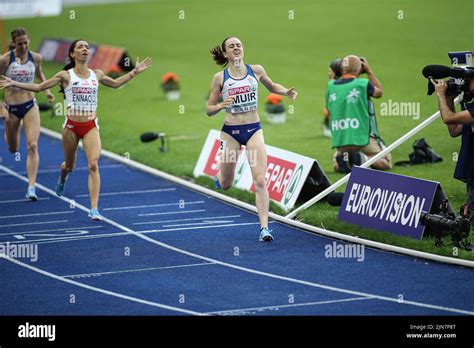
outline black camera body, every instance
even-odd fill
[[[446,91],[446,95],[449,96],[453,96],[455,97],[462,93],[466,95],[470,94],[470,78],[457,78],[451,77],[447,82],[448,87]]]
[[[456,217],[454,213],[450,212],[448,199],[444,199],[440,205],[438,214],[433,214],[422,212],[420,218],[420,222],[425,225],[427,234],[432,234],[435,238],[435,245],[439,247],[443,245],[443,241],[442,238],[447,235],[451,235],[451,240],[454,246],[469,250],[470,250],[469,236],[471,227],[470,221],[462,215]]]
[[[451,77],[447,82],[447,87],[446,95],[455,97],[464,92],[464,101],[470,100],[473,96],[473,92],[470,89],[470,81],[474,79],[474,68],[472,62],[472,57],[473,55],[471,51],[460,51],[458,52],[449,52],[448,55],[454,67],[450,67],[439,65],[429,65],[424,67],[422,73],[425,78],[430,79],[442,79],[447,77]],[[434,94],[435,88],[429,80],[428,83],[428,95]]]

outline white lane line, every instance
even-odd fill
[[[67,211],[52,212],[36,213],[26,214],[16,215],[4,216],[0,216],[0,219],[13,218],[27,217],[36,216],[52,215],[65,214],[70,214],[74,212],[73,210],[71,210]]]
[[[174,222],[188,221],[205,220],[219,219],[232,218],[241,217],[241,215],[228,215],[226,216],[217,216],[209,217],[189,218],[180,219],[168,220],[164,220],[145,222],[133,223],[133,225],[150,224],[156,224]]]
[[[203,212],[207,210],[203,209],[198,209],[196,210],[183,210],[167,212],[151,213],[142,213],[137,215],[140,216],[151,216],[164,215],[183,214],[194,213],[199,212]]]
[[[0,201],[0,204],[10,203],[23,202],[31,202],[31,200],[29,199],[23,198],[25,199],[20,199],[10,200]],[[51,198],[47,197],[41,197],[37,199],[40,200],[48,200]]]
[[[398,297],[394,298],[341,288],[335,287],[298,279],[261,271],[232,264],[190,252],[156,240],[149,237],[141,233],[135,231],[108,218],[104,218],[104,221],[122,230],[138,237],[151,243],[184,255],[190,256],[205,261],[215,263],[233,269],[252,274],[261,275],[261,276],[316,288],[360,296],[373,298],[403,305],[407,305],[438,310],[443,311],[470,315],[474,315],[474,311],[470,311],[461,309],[424,303],[415,301],[405,300],[401,303]],[[25,182],[28,182],[28,178],[24,177],[0,164],[0,169],[16,177]],[[54,191],[38,183],[37,187],[46,192],[55,195]],[[83,210],[85,212],[89,212],[89,209],[80,204],[76,203],[76,208]],[[70,204],[72,200],[61,195],[60,199]],[[206,226],[207,229],[211,227]]]
[[[313,302],[300,303],[280,305],[261,307],[248,308],[231,310],[226,310],[210,312],[205,313],[208,315],[218,315],[235,314],[240,315],[245,314],[244,312],[256,311],[260,312],[266,310],[274,310],[284,308],[300,307],[307,306],[311,306],[327,304],[365,300],[373,299],[373,297],[363,296],[365,297],[355,297],[343,299],[336,300],[332,300]]]
[[[228,223],[232,223],[235,221],[231,220],[208,220],[210,221],[196,222],[192,223],[174,224],[168,225],[164,225],[162,226],[166,228],[173,227],[191,226],[206,225],[223,224]]]
[[[180,206],[184,206],[192,204],[202,204],[206,202],[204,201],[193,201],[189,202],[185,201],[185,202],[168,203],[158,204],[148,205],[128,206],[105,208],[101,209],[104,211],[115,210],[129,209],[146,208],[153,207],[172,206],[176,206],[174,205]]]
[[[101,191],[100,195],[101,197],[106,196],[122,195],[133,194],[148,193],[163,192],[174,191],[176,190],[175,186],[170,188],[155,189],[147,190],[128,191],[116,192],[106,192],[102,193]],[[89,194],[79,194],[81,195],[76,195],[76,197],[89,197]]]
[[[181,268],[192,267],[199,266],[212,265],[215,263],[204,262],[202,263],[186,264],[180,265],[161,267],[156,267],[136,269],[126,270],[114,271],[104,272],[88,273],[82,274],[66,275],[60,276],[66,278],[83,278],[98,277],[104,275],[127,273],[159,270],[170,269]]]
[[[126,232],[120,232],[103,234],[91,235],[76,237],[67,237],[44,239],[36,239],[29,242],[31,243],[38,244],[42,244],[59,242],[63,242],[79,240],[86,239],[92,239],[114,237],[126,236],[130,236],[130,232],[124,231]],[[259,225],[259,222],[254,222],[252,223],[243,223],[233,224],[213,225],[204,226],[186,227],[164,229],[156,229],[134,232],[137,233],[147,234],[152,233],[161,233],[177,231],[191,230],[195,230],[202,229],[207,230],[211,228],[231,227],[249,225]],[[10,244],[20,243],[21,242],[11,241]],[[28,242],[22,242],[23,244]],[[269,222],[270,225],[272,222]],[[17,233],[13,233],[16,235]]]
[[[56,168],[46,169],[42,169],[38,170],[38,173],[40,174],[53,173],[57,173],[59,176],[60,171],[60,167],[58,165]],[[99,163],[99,169],[108,169],[113,168],[124,167],[123,165],[119,164],[106,164],[100,165]],[[88,171],[88,167],[86,166],[82,166],[74,168],[74,171]],[[28,173],[25,171],[20,171],[22,172],[17,172],[22,175],[26,175]]]
[[[70,221],[68,220],[57,220],[53,221],[35,222],[26,223],[14,224],[0,225],[0,229],[2,227],[12,227],[21,226],[40,225],[45,224],[64,223]]]
[[[4,233],[0,233],[0,236],[13,235],[21,235],[32,234],[48,232],[59,231],[70,231],[78,229],[84,230],[95,229],[105,227],[102,225],[96,225],[92,226],[76,227],[65,228],[47,229],[31,231],[16,232]]]
[[[56,173],[59,175],[60,170],[59,165],[57,168],[45,169],[38,170],[38,174]],[[121,167],[124,165],[111,164],[109,165],[101,165],[100,164],[99,169],[104,169]],[[77,167],[73,170],[75,171],[87,171],[89,167],[85,166],[80,166],[82,167]],[[17,173],[24,175],[27,175],[27,171],[21,171]],[[2,173],[0,176],[9,176],[9,174],[7,173]]]
[[[37,268],[13,258],[7,257],[0,253],[0,259],[2,258],[16,264],[20,266],[54,279],[77,286],[83,288],[107,295],[130,301],[139,303],[172,311],[179,312],[192,315],[206,315],[202,313],[184,309],[170,306],[126,295],[99,288],[85,284],[66,278],[57,275],[41,269]]]

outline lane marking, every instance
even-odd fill
[[[95,229],[105,227],[102,225],[97,225],[93,226],[76,227],[64,228],[50,229],[31,231],[16,232],[4,233],[0,233],[0,236],[12,235],[16,235],[19,234],[24,235],[32,233],[41,233],[45,232],[62,231],[66,231],[78,229]]]
[[[174,191],[176,190],[175,186],[170,188],[155,189],[147,190],[128,191],[118,192],[110,192],[100,193],[100,196],[111,196],[120,195],[135,194],[146,193],[163,192]],[[81,195],[77,195],[74,197],[89,197],[89,194],[79,194]]]
[[[69,221],[70,220],[56,220],[54,221],[36,222],[24,223],[14,224],[0,225],[0,229],[2,227],[9,227],[24,226],[37,225],[48,224],[61,223],[65,223]]]
[[[4,216],[0,216],[0,219],[12,218],[25,217],[38,216],[51,215],[66,214],[70,214],[74,212],[75,211],[71,210],[69,211],[50,212],[40,213],[36,213],[26,214],[16,215]]]
[[[474,315],[474,311],[470,311],[456,308],[441,306],[414,301],[404,300],[401,304],[398,297],[394,298],[341,288],[321,284],[261,271],[232,264],[190,252],[159,241],[153,239],[141,233],[135,231],[108,218],[104,217],[103,221],[108,223],[115,227],[138,237],[151,243],[176,252],[185,255],[206,261],[211,262],[230,268],[253,274],[259,275],[270,278],[307,286],[317,288],[359,296],[367,297],[371,297],[382,300],[403,305],[410,305],[418,307],[463,314]],[[27,178],[1,165],[0,169],[16,177],[25,182],[29,182]],[[55,192],[41,184],[37,183],[37,187],[46,192],[55,195]],[[76,203],[76,208],[83,210],[85,212],[89,212],[89,209],[80,204]],[[72,200],[61,195],[60,199],[70,204]],[[207,225],[205,228],[209,228]]]
[[[23,198],[25,199],[20,199],[10,200],[0,201],[0,204],[12,203],[21,202],[31,202],[31,200],[29,199]],[[39,200],[37,201],[48,200],[51,198],[47,197],[41,197],[37,199]]]
[[[209,217],[189,218],[180,219],[168,220],[160,220],[156,221],[144,222],[133,223],[133,225],[149,224],[154,223],[158,224],[161,223],[178,222],[185,221],[189,221],[202,220],[207,219],[205,220],[217,219],[230,218],[241,217],[241,215],[228,215],[226,216],[219,216]]]
[[[79,240],[86,239],[92,239],[114,237],[128,236],[132,235],[126,231],[124,232],[120,232],[101,234],[92,235],[79,237],[68,237],[45,239],[39,239],[31,241],[31,243],[40,244],[50,243],[55,242],[63,242]],[[185,227],[178,228],[160,229],[156,229],[140,231],[134,232],[137,233],[145,234],[156,233],[161,233],[177,231],[206,229],[214,228],[231,227],[249,225],[259,225],[259,222],[254,222],[250,223],[227,224],[219,225],[211,225],[205,226]],[[11,241],[10,244],[20,243],[19,242]],[[269,222],[270,225],[273,222]],[[228,232],[231,233],[232,231]]]
[[[169,269],[181,268],[201,266],[209,265],[213,265],[214,263],[205,262],[201,263],[187,264],[170,266],[160,267],[156,267],[136,269],[114,271],[104,272],[86,273],[82,274],[66,275],[60,276],[66,278],[81,278],[98,277],[104,275],[127,273],[160,270]]]
[[[202,313],[175,307],[170,306],[159,303],[146,300],[130,296],[99,288],[82,283],[66,278],[57,275],[22,262],[16,259],[8,257],[0,253],[0,259],[4,259],[20,266],[54,279],[67,283],[96,292],[126,300],[139,303],[172,311],[179,312],[192,315],[206,315]]]
[[[241,312],[257,311],[272,310],[283,308],[287,308],[307,306],[313,306],[317,305],[337,303],[354,301],[365,300],[373,299],[373,297],[369,297],[363,296],[365,297],[355,297],[343,299],[336,300],[332,300],[313,302],[300,303],[280,305],[261,307],[246,308],[242,309],[229,310],[225,310],[210,312],[205,313],[211,315],[224,315],[232,313],[242,313],[238,315],[246,314]]]
[[[182,203],[179,202],[175,203],[167,203],[148,205],[127,206],[118,207],[106,208],[101,209],[104,211],[130,209],[147,208],[152,207],[173,206],[177,205],[178,206],[183,205],[185,206],[191,204],[203,204],[206,202],[204,201],[196,201],[186,202],[186,201]]]
[[[192,223],[176,224],[168,225],[164,225],[162,226],[166,228],[173,227],[191,226],[206,225],[221,224],[228,223],[232,223],[235,221],[231,220],[218,220],[214,221],[212,220],[208,220],[210,221],[196,222]]]
[[[38,174],[58,173],[59,175],[60,171],[59,165],[57,168],[43,169],[38,170]],[[105,169],[123,167],[123,165],[119,164],[102,164],[104,165],[99,165],[99,169]],[[88,167],[86,166],[75,167],[74,171],[88,171]],[[17,172],[22,175],[27,175],[27,172],[23,170],[24,171]],[[0,174],[0,176],[7,176],[10,174]]]
[[[182,214],[189,213],[202,212],[207,211],[204,209],[200,209],[196,210],[184,210],[167,212],[149,213],[143,213],[137,215],[139,216],[150,216],[163,215]]]
[[[27,236],[28,238],[34,237],[52,237],[59,238],[63,237],[85,235],[90,233],[88,232],[90,231],[77,229],[78,230],[74,230],[64,231],[64,233],[60,234],[35,233],[31,233],[25,236],[26,235],[15,235],[13,236],[17,239],[25,240]],[[35,240],[31,241],[34,243]]]

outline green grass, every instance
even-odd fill
[[[245,61],[251,64],[262,64],[272,79],[286,86],[294,86],[299,93],[293,112],[285,125],[273,125],[266,122],[263,110],[263,99],[267,94],[263,86],[260,90],[260,113],[267,143],[317,159],[333,183],[343,176],[332,172],[330,140],[322,137],[321,124],[328,65],[332,59],[352,53],[366,57],[383,85],[384,97],[376,102],[377,112],[381,101],[420,102],[422,118],[377,116],[381,133],[387,145],[397,139],[436,111],[437,103],[434,96],[426,96],[426,80],[421,77],[421,68],[427,64],[449,64],[447,51],[471,49],[474,36],[471,29],[474,10],[474,3],[468,0],[434,1],[409,0],[309,1],[264,0],[260,1],[242,0],[236,3],[224,1],[167,1],[132,4],[120,4],[66,8],[59,17],[4,21],[7,33],[16,26],[24,26],[31,32],[31,48],[36,49],[43,37],[83,38],[91,42],[125,47],[132,57],[151,56],[154,60],[153,67],[120,90],[101,88],[99,112],[103,147],[119,154],[129,153],[132,159],[182,177],[190,177],[209,129],[219,129],[223,121],[223,113],[209,119],[204,113],[211,77],[219,69],[212,61],[207,51],[227,36],[236,35],[242,39],[246,50]],[[392,172],[437,181],[442,184],[456,211],[465,199],[465,186],[452,178],[460,139],[450,139],[445,125],[439,120],[417,135],[424,138],[445,159],[441,163],[408,167],[395,167]],[[298,217],[315,225],[388,243],[446,255],[453,254],[449,247],[435,248],[430,238],[417,241],[359,228],[336,220],[337,209],[318,203]],[[179,102],[167,102],[160,89],[160,77],[169,70],[179,74],[183,96]],[[169,153],[159,153],[157,144],[142,144],[139,140],[140,133],[152,130],[165,132],[169,135],[184,136],[181,140],[172,140]],[[392,153],[394,161],[407,160],[414,138],[401,146]],[[60,131],[62,119],[43,113],[42,125]],[[233,189],[228,194],[253,204],[252,194]],[[62,67],[56,64],[44,63],[45,76],[50,77]],[[471,253],[464,252],[459,256],[472,259]],[[201,184],[209,186],[208,180],[198,180]],[[185,19],[179,19],[180,11],[184,11]],[[45,101],[44,95],[40,93],[38,100]],[[185,113],[178,112],[181,105],[185,108]],[[273,210],[282,213],[281,209],[273,206]],[[295,19],[288,19],[292,12]],[[76,19],[71,19],[72,10]]]

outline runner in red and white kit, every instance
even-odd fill
[[[5,118],[5,131],[4,136],[10,152],[15,153],[19,151],[20,139],[20,131],[22,121],[25,132],[27,148],[27,157],[26,166],[28,178],[28,186],[26,198],[36,202],[38,198],[35,191],[36,178],[39,165],[38,142],[40,131],[40,115],[34,93],[13,87],[5,89],[5,104],[0,103],[0,118]],[[11,33],[11,39],[10,50],[0,57],[0,75],[4,75],[18,82],[33,83],[36,77],[41,82],[46,80],[41,68],[42,58],[40,54],[33,52],[29,50],[29,36],[25,28],[16,28]],[[54,96],[47,88],[45,92],[49,101],[54,101]]]
[[[215,179],[216,188],[229,189],[232,185],[237,161],[241,146],[246,146],[250,166],[256,195],[256,205],[260,222],[260,241],[273,241],[268,225],[269,195],[265,180],[265,175],[267,168],[267,157],[264,139],[257,110],[258,102],[258,82],[262,83],[270,92],[287,96],[292,100],[296,99],[297,93],[293,88],[288,89],[279,84],[273,82],[266,73],[262,65],[253,65],[243,64],[244,48],[242,42],[237,37],[228,37],[218,46],[211,50],[214,61],[219,65],[227,68],[215,74],[212,81],[207,107],[207,116],[213,116],[225,108],[226,114],[221,134],[221,145],[223,149],[219,174]],[[222,93],[223,102],[218,104],[218,98]]]
[[[82,138],[84,152],[87,158],[89,171],[88,184],[91,208],[88,216],[94,220],[102,220],[98,207],[100,187],[100,179],[98,163],[101,149],[101,144],[98,127],[98,121],[96,113],[97,106],[98,86],[99,82],[107,87],[118,88],[151,66],[152,62],[151,58],[146,58],[140,62],[137,58],[136,67],[126,75],[114,79],[106,75],[100,70],[92,70],[88,68],[87,63],[90,56],[89,44],[84,40],[75,40],[69,48],[70,63],[66,66],[52,78],[39,84],[17,82],[5,77],[0,82],[0,88],[15,87],[30,91],[37,92],[47,89],[59,84],[62,88],[65,94],[67,109],[66,119],[63,126],[62,140],[65,159],[61,166],[61,172],[55,192],[60,196],[64,193],[65,185],[68,174],[73,170],[76,160],[76,155],[79,142]]]

